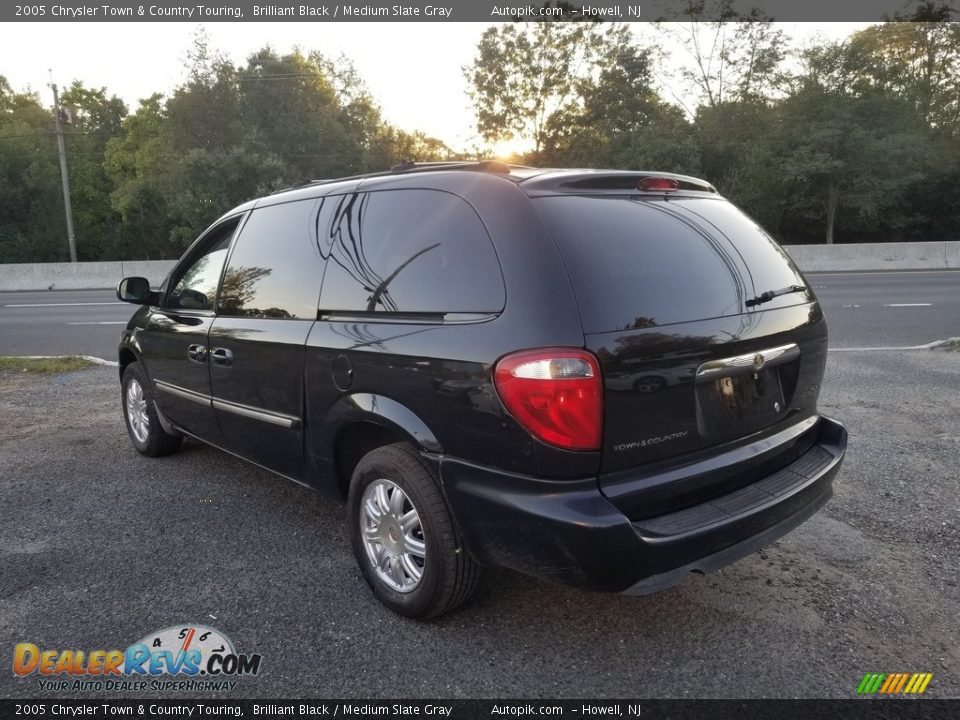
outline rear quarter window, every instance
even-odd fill
[[[505,302],[505,291],[500,265],[489,236],[473,207],[457,195],[441,191],[413,189],[378,191],[326,198],[321,210],[318,234],[321,252],[328,258],[319,305],[326,311],[354,313],[400,314],[496,313],[502,310]]]

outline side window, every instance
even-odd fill
[[[318,200],[312,199],[270,206],[254,210],[244,226],[236,242],[223,278],[218,313],[225,316],[301,319],[315,319],[323,266],[310,232],[312,215]]]
[[[407,313],[480,313],[499,312],[504,307],[505,293],[500,266],[489,236],[473,208],[460,197],[444,191],[418,190],[389,190],[326,198],[322,212],[319,238],[321,250],[328,259],[319,306],[325,311]]]
[[[239,220],[234,220],[212,230],[206,244],[206,249],[175,278],[172,284],[172,289],[167,297],[166,306],[172,308],[203,310],[213,310],[216,302],[218,285],[230,242]]]

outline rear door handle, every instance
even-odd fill
[[[224,366],[230,366],[233,362],[233,353],[229,349],[223,348],[215,348],[211,350],[210,354],[212,361],[216,364]]]
[[[188,357],[190,361],[200,363],[206,362],[207,356],[207,350],[206,346],[198,344],[192,344],[188,346]]]

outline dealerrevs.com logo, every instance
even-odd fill
[[[200,625],[170,627],[147,635],[124,650],[43,649],[32,643],[20,643],[14,648],[13,671],[19,677],[36,677],[40,689],[46,691],[202,691],[233,690],[238,677],[257,675],[261,668],[262,655],[238,653],[232,641],[220,631]]]

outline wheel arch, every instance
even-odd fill
[[[126,367],[133,363],[139,361],[138,355],[128,346],[122,346],[119,351],[118,356],[118,361],[119,365],[118,369],[120,378],[122,379]]]
[[[128,326],[122,334],[118,350],[118,368],[120,379],[122,380],[124,372],[127,366],[134,362],[140,362],[142,353],[137,330]]]
[[[434,433],[421,418],[408,408],[392,398],[370,393],[356,393],[340,399],[330,410],[323,422],[326,429],[321,442],[321,456],[331,462],[337,489],[342,497],[346,498],[353,471],[363,456],[379,447],[399,442],[407,442],[422,453],[442,454],[442,448]]]

